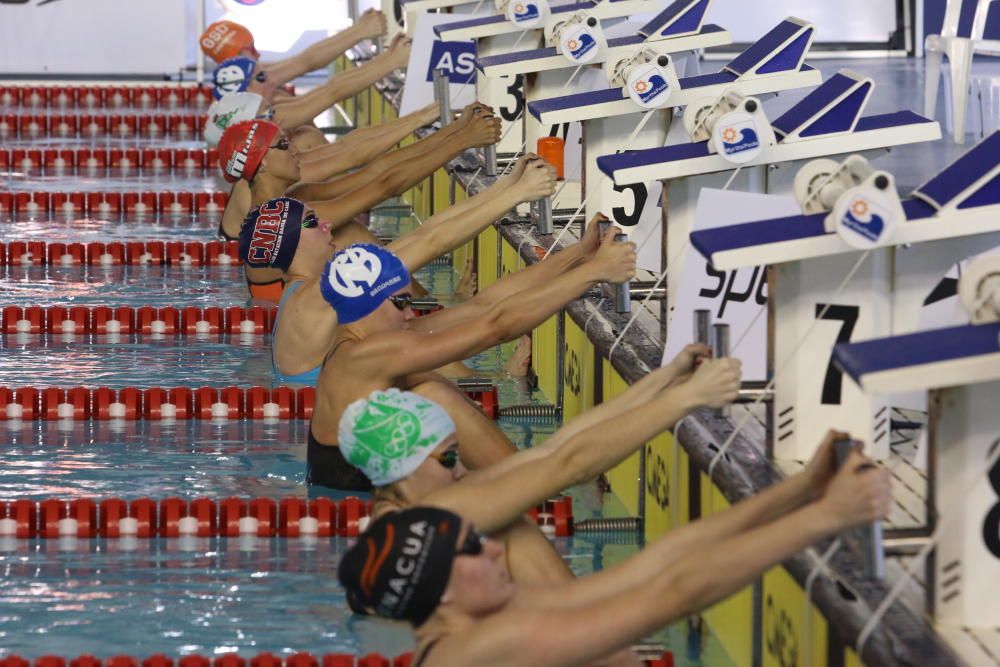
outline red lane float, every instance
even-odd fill
[[[228,194],[224,192],[198,192],[178,191],[148,192],[5,192],[0,199],[0,211],[8,212],[13,211],[38,215],[47,213],[94,214],[130,213],[145,214],[180,215],[221,212],[228,202]]]
[[[251,306],[246,308],[235,306],[224,309],[218,306],[177,308],[167,307],[156,309],[151,306],[134,307],[122,306],[112,309],[107,306],[7,306],[0,309],[0,332],[7,334],[21,333],[42,334],[148,334],[215,335],[226,333],[237,335],[264,335],[272,330],[277,311],[274,307]],[[107,244],[90,244],[84,249],[45,249],[36,252],[63,253],[62,257],[84,254],[89,264],[123,264],[126,248],[120,243]],[[27,249],[19,249],[11,264],[26,264]]]
[[[0,243],[0,265],[7,264],[11,266],[57,264],[72,266],[104,264],[110,265],[125,264],[132,265],[147,264],[155,266],[239,266],[239,243],[235,241],[136,241],[103,243],[96,240],[86,244],[37,241],[12,241],[6,244]],[[122,206],[120,193],[89,193],[84,201],[83,193],[79,193],[78,202],[86,201],[86,207],[91,210],[98,209],[118,212]],[[60,202],[61,193],[55,193],[53,201]]]
[[[93,113],[79,114],[9,113],[3,114],[3,125],[0,129],[3,138],[37,139],[48,138],[70,138],[153,139],[168,137],[178,140],[189,140],[196,137],[205,123],[206,116],[192,113],[140,114],[126,112],[109,114]]]

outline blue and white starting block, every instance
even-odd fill
[[[873,169],[861,156],[852,156],[842,164],[823,159],[804,166],[796,179],[796,195],[805,212],[797,216],[692,232],[691,243],[718,270],[772,264],[769,276],[769,306],[772,310],[771,354],[776,369],[783,369],[776,385],[774,447],[777,458],[804,460],[829,428],[842,428],[866,440],[876,458],[889,457],[889,397],[868,395],[845,384],[830,355],[832,344],[917,330],[921,309],[932,289],[954,265],[1000,243],[1000,131],[987,138],[912,193],[910,198],[900,202],[891,174]],[[817,360],[828,360],[825,373],[817,373]],[[871,253],[859,267],[859,251]],[[838,285],[843,284],[834,304],[830,300]],[[816,330],[803,340],[804,332],[815,324]],[[819,316],[830,323],[814,324]]]
[[[711,103],[728,91],[750,96],[818,85],[822,82],[820,72],[804,62],[816,28],[811,23],[792,17],[784,20],[717,73],[679,79],[669,71],[662,84],[666,89],[653,104],[642,106],[626,88],[643,80],[655,94],[654,75],[641,79],[636,78],[651,60],[669,58],[666,54],[634,52],[626,62],[604,70],[613,88],[539,100],[528,104],[529,113],[544,127],[580,121],[583,125],[583,136],[587,151],[583,177],[588,220],[601,211],[613,216],[615,222],[625,228],[660,224],[663,209],[653,206],[648,210],[657,220],[641,220],[640,189],[617,187],[597,166],[597,157],[622,149],[627,140],[630,149],[654,148],[664,145],[675,107]],[[633,138],[632,133],[642,121],[641,114],[654,110],[657,115],[645,122],[641,131]],[[661,68],[673,69],[673,61],[669,59]]]
[[[996,604],[1000,581],[996,575],[1000,549],[1000,464],[994,459],[1000,443],[1000,258],[994,255],[974,260],[960,279],[959,291],[972,324],[836,345],[833,362],[870,394],[930,391],[928,431],[930,486],[939,529],[932,574],[927,581],[932,587],[935,620],[942,626],[983,629],[993,636],[1000,625],[1000,605]],[[992,215],[996,218],[998,206],[994,204]]]

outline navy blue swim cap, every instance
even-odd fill
[[[325,265],[320,283],[321,292],[324,298],[337,312],[339,323],[344,324],[356,321],[372,313],[394,293],[411,282],[408,270],[399,258],[384,247],[368,243],[359,243],[347,247],[336,254],[332,260]]]
[[[245,219],[241,228],[239,238],[239,254],[243,262],[251,268],[277,268],[287,272],[298,246],[302,220],[305,214],[305,205],[300,201],[286,197],[282,197],[269,200],[250,212]]]

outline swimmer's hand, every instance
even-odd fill
[[[741,360],[733,358],[726,358],[714,360],[707,360],[700,364],[689,380],[681,384],[677,388],[685,398],[689,407],[721,408],[731,403],[737,398],[742,374]]]
[[[355,25],[363,38],[372,38],[384,35],[387,31],[387,20],[384,14],[380,11],[373,9],[369,9],[363,13],[357,21]]]
[[[695,343],[685,346],[677,356],[663,367],[669,369],[670,377],[668,384],[676,384],[688,381],[701,363],[711,359],[713,354],[711,349],[708,345],[701,343]]]
[[[405,37],[401,32],[393,41],[389,48],[388,55],[395,68],[405,68],[408,64],[412,43],[412,39]]]
[[[542,159],[536,154],[530,152],[525,154],[517,160],[509,173],[502,179],[505,185],[511,185],[516,183],[524,173],[527,166],[532,161]]]
[[[637,256],[635,242],[618,242],[614,240],[615,235],[622,232],[618,227],[612,227],[604,234],[599,248],[593,258],[588,264],[595,272],[594,279],[599,282],[618,283],[629,281],[635,276]]]
[[[892,500],[890,470],[876,465],[859,451],[852,452],[836,474],[832,477],[826,490],[819,502],[823,508],[824,514],[832,520],[835,533],[887,518]]]
[[[819,499],[825,494],[829,484],[836,474],[838,469],[836,457],[836,450],[834,444],[837,440],[849,439],[849,435],[844,432],[831,430],[827,433],[822,442],[801,474],[809,500]]]
[[[497,143],[500,139],[501,123],[499,118],[491,115],[485,115],[481,110],[477,110],[472,116],[467,126],[463,127],[461,131],[467,141],[466,145],[470,148],[481,147]]]
[[[415,112],[415,116],[422,126],[430,125],[439,119],[440,115],[439,107],[436,103],[432,103]]]
[[[529,202],[551,196],[556,190],[556,173],[555,169],[542,160],[535,160],[524,167],[523,172],[514,187],[518,196],[518,200],[522,202]]]

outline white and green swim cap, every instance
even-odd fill
[[[414,393],[393,389],[373,391],[367,398],[350,403],[341,417],[338,430],[339,446],[344,457],[368,476],[374,486],[384,486],[403,479],[412,474],[438,445],[455,432],[454,422],[444,409],[432,401]]]

